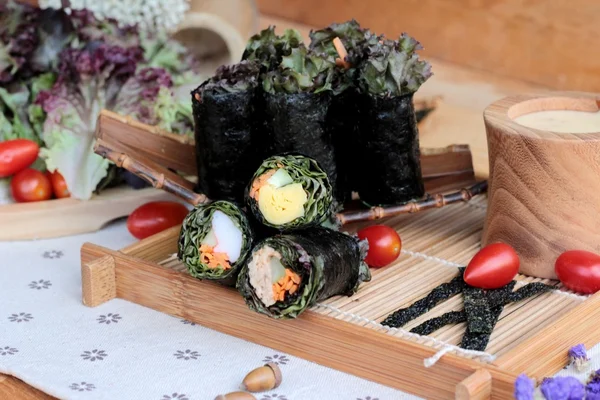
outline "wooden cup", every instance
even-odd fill
[[[600,94],[573,92],[562,92],[542,95],[521,95],[508,97],[489,105],[483,113],[487,133],[490,170],[488,200],[488,211],[482,239],[482,245],[498,242],[504,242],[514,247],[520,257],[521,262],[520,273],[542,278],[556,278],[554,267],[557,256],[567,250],[585,250],[600,253],[600,132],[579,134],[549,132],[526,127],[513,120],[519,116],[534,112],[549,110],[566,110],[598,112],[600,104]]]

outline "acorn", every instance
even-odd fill
[[[240,391],[236,391],[238,392],[232,392],[224,395],[220,395],[215,398],[215,400],[257,400],[256,397],[249,393]]]
[[[280,369],[276,363],[268,363],[263,366],[255,369],[246,375],[242,384],[242,389],[252,392],[260,392],[270,390],[278,387],[282,381],[282,375]]]

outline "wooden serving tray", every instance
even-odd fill
[[[379,324],[390,312],[410,304],[441,283],[449,281],[457,272],[456,266],[465,264],[478,251],[487,198],[481,196],[468,203],[460,203],[423,213],[399,216],[385,221],[399,232],[403,240],[403,254],[394,264],[382,269],[372,270],[373,280],[362,285],[353,297],[335,297],[318,304],[294,320],[284,321],[272,319],[249,310],[236,290],[191,277],[175,256],[179,228],[172,228],[117,252],[87,242],[81,250],[83,303],[91,308],[117,297],[235,336],[330,367],[428,398],[437,399],[457,398],[500,399],[512,398],[514,379],[523,372],[537,379],[552,375],[566,365],[568,348],[582,342],[589,348],[600,341],[600,331],[591,325],[600,318],[600,294],[589,297],[578,296],[560,289],[555,281],[543,281],[556,286],[556,290],[506,307],[484,353],[469,353],[457,348],[465,328],[463,324],[447,326],[429,337],[410,334],[405,330],[387,328]],[[405,326],[407,331],[424,320],[463,306],[459,295]],[[429,369],[424,361],[436,355],[440,359]],[[534,280],[520,275],[516,280],[525,283]],[[350,231],[360,228],[362,223],[345,227]]]
[[[27,203],[15,203],[0,206],[0,241],[44,239],[94,232],[100,229],[108,223],[114,220],[128,215],[138,207],[147,202],[177,199],[166,192],[151,188],[146,188],[137,190],[124,186],[103,191],[101,195],[94,195],[90,200],[84,201],[69,198]]]

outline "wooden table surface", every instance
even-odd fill
[[[482,114],[485,107],[496,100],[515,93],[540,93],[546,91],[546,89],[523,82],[501,77],[487,73],[433,59],[428,59],[432,64],[434,76],[427,81],[417,93],[416,98],[441,96],[442,100],[438,108],[425,123],[420,133],[421,146],[426,147],[442,147],[452,144],[470,144],[476,175],[481,178],[487,177],[488,171],[487,144]],[[0,374],[0,399],[52,399],[54,398],[13,377]],[[310,27],[267,16],[262,16],[260,20],[261,29],[275,24],[277,31],[290,27],[298,29],[307,40]]]

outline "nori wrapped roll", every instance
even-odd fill
[[[315,160],[301,155],[292,154],[269,157],[264,161],[253,176],[246,190],[246,201],[253,213],[255,218],[266,226],[280,230],[285,230],[303,228],[320,224],[325,221],[332,211],[332,190],[327,175]]]
[[[236,204],[226,201],[216,201],[208,204],[196,206],[184,219],[178,242],[178,257],[186,266],[191,276],[201,279],[214,280],[228,286],[234,286],[240,269],[244,265],[252,247],[253,239],[253,232],[243,211]]]
[[[351,154],[345,156],[360,162],[360,168],[355,171],[356,186],[360,199],[369,205],[381,205],[402,203],[424,196],[424,185],[421,171],[418,132],[413,102],[413,94],[431,74],[429,64],[419,59],[415,52],[421,48],[418,42],[404,33],[397,42],[381,39],[375,44],[368,44],[365,50],[366,57],[359,70],[358,77],[359,94],[357,95],[358,125],[358,140]]]
[[[251,309],[274,318],[286,319],[295,318],[317,302],[335,295],[345,295],[350,296],[355,293],[360,283],[371,280],[370,272],[364,260],[368,246],[367,241],[360,241],[354,236],[324,228],[313,229],[280,235],[265,239],[254,248],[246,266],[242,268],[236,286]]]
[[[326,121],[331,98],[334,62],[330,59],[307,50],[303,45],[292,50],[290,56],[284,56],[281,63],[277,69],[266,74],[263,80],[265,129],[268,136],[268,151],[270,155],[292,152],[304,154],[318,161],[327,174],[337,199],[337,173],[335,147],[326,125]]]
[[[334,23],[323,29],[310,32],[311,42],[309,48],[320,53],[324,53],[336,61],[332,86],[333,94],[327,117],[326,125],[336,150],[337,188],[336,198],[341,204],[351,199],[351,192],[356,190],[354,182],[360,163],[357,162],[359,154],[354,154],[354,149],[358,149],[357,133],[359,113],[358,108],[357,91],[355,85],[358,69],[364,59],[366,46],[377,42],[378,38],[367,29],[361,28],[357,21],[352,20],[339,24]],[[339,55],[333,43],[334,38],[339,38],[348,53],[344,61],[348,64],[349,68],[340,63]]]
[[[257,143],[258,124],[256,112],[256,89],[259,84],[259,65],[248,60],[232,66],[223,66],[218,69],[216,75],[204,83],[192,93],[192,102],[194,119],[198,180],[197,189],[212,199],[227,200],[243,203],[244,189],[253,172],[262,161],[262,154],[256,152],[256,148],[261,146]]]

